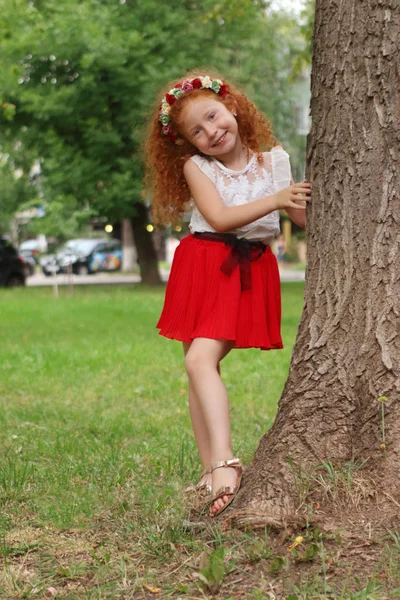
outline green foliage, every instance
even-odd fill
[[[258,539],[248,545],[247,550],[248,560],[251,562],[256,562],[260,561],[264,559],[268,559],[272,557],[272,552],[271,548],[268,544],[268,540],[264,539]]]
[[[0,235],[7,232],[12,218],[13,213],[17,210],[20,205],[28,200],[31,193],[33,195],[34,191],[27,180],[26,176],[19,178],[15,176],[9,164],[0,163]]]
[[[208,590],[212,593],[217,593],[222,583],[225,574],[224,559],[224,547],[219,547],[208,556],[203,557],[203,563],[198,576],[200,580],[203,584],[206,590]]]
[[[306,0],[301,14],[301,19],[302,23],[300,28],[305,41],[305,45],[298,54],[295,59],[293,66],[293,74],[296,75],[300,73],[306,67],[310,67],[313,45],[314,17],[315,19],[315,0]]]
[[[69,196],[61,194],[45,205],[46,212],[43,217],[30,220],[23,228],[25,232],[36,235],[43,234],[49,237],[56,237],[59,241],[70,238],[76,237],[82,232],[84,227],[88,220],[96,214],[94,208],[84,207],[80,206],[76,198],[71,195]],[[33,206],[37,206],[38,200],[35,199],[30,202],[23,204],[20,208],[25,210]]]
[[[185,2],[170,0],[167,11],[163,0],[128,0],[123,3],[116,0],[66,0],[61,3],[54,0],[45,0],[26,3],[13,0],[3,0],[0,33],[3,68],[0,77],[2,93],[0,152],[7,146],[16,167],[24,162],[24,172],[30,171],[25,157],[41,158],[40,194],[36,194],[37,202],[43,205],[48,215],[61,215],[60,202],[65,204],[64,214],[81,213],[83,208],[115,221],[135,215],[135,203],[140,202],[143,171],[141,148],[146,117],[160,86],[191,68],[207,64],[242,83],[274,123],[278,138],[290,148],[293,125],[293,96],[290,75],[294,58],[304,46],[297,24],[286,15],[266,14],[267,3],[260,0],[205,0]],[[20,181],[29,188],[29,178]],[[73,218],[80,221],[80,214]],[[28,199],[36,196],[28,193]]]
[[[274,560],[272,562],[270,566],[269,571],[272,575],[277,575],[288,568],[288,560],[286,557],[280,556],[276,556]]]
[[[18,210],[21,205],[30,201],[38,196],[38,191],[36,186],[31,184],[31,180],[28,173],[30,166],[33,161],[33,156],[28,152],[23,152],[21,145],[17,140],[2,140],[0,147],[0,234],[7,232],[13,214]]]

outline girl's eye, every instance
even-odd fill
[[[195,136],[199,134],[200,133],[200,129],[196,129],[193,133],[193,136]]]
[[[209,119],[212,120],[215,118],[215,113],[212,113],[209,115]]]

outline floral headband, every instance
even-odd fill
[[[159,120],[162,125],[162,130],[169,140],[173,141],[176,145],[181,145],[183,141],[173,130],[170,125],[169,113],[176,100],[185,93],[197,89],[208,89],[214,92],[223,98],[227,95],[227,86],[219,79],[212,79],[208,76],[198,76],[192,79],[186,79],[182,82],[177,83],[174,88],[170,89],[168,93],[163,97],[159,114]]]

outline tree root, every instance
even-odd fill
[[[247,529],[256,530],[268,527],[278,532],[291,529],[296,530],[303,529],[306,525],[306,520],[303,516],[297,515],[288,515],[282,521],[269,516],[264,512],[251,509],[243,509],[232,512],[223,519],[223,527],[235,527],[239,529]]]

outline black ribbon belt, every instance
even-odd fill
[[[193,237],[209,241],[222,242],[231,247],[231,251],[223,262],[220,268],[223,274],[230,276],[238,265],[239,266],[240,274],[241,290],[244,291],[251,289],[252,285],[251,276],[251,267],[250,263],[260,258],[265,251],[266,245],[260,241],[250,241],[244,238],[238,238],[233,234],[227,233],[195,232]]]

